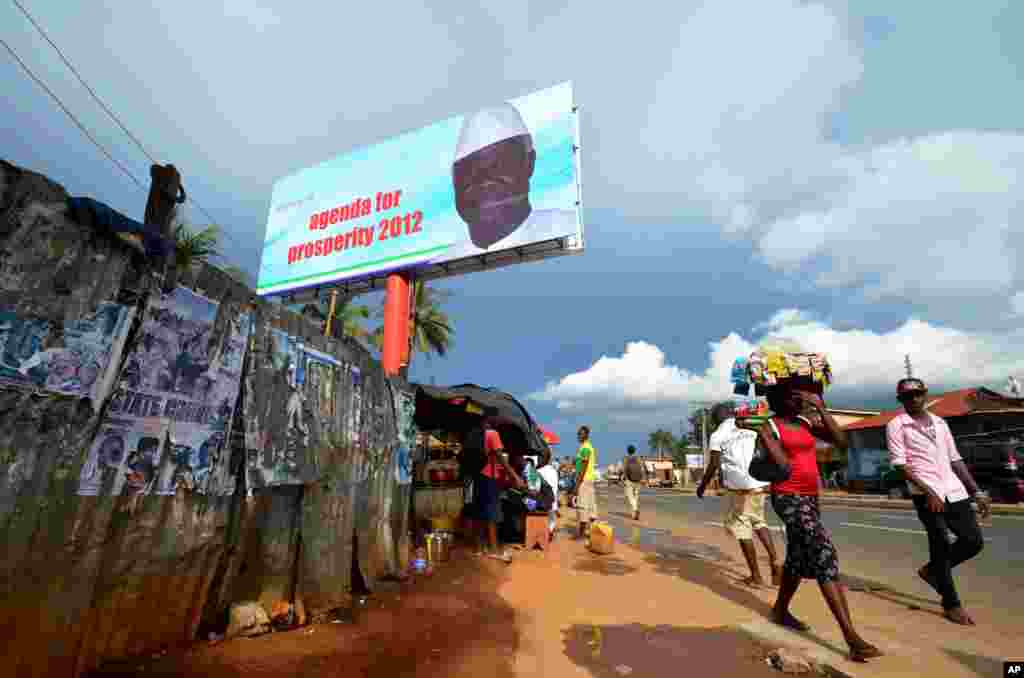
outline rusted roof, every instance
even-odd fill
[[[930,395],[926,406],[929,412],[943,418],[965,416],[981,412],[1006,411],[1018,411],[1024,415],[1024,398],[1010,398],[985,388],[971,388]],[[873,429],[885,427],[892,419],[905,411],[900,407],[851,423],[843,428],[847,431]]]

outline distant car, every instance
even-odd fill
[[[1018,503],[1024,501],[1024,445],[1003,442],[992,444],[973,444],[966,442],[958,445],[958,450],[979,486],[989,492],[994,501],[1009,503]]]
[[[980,445],[967,442],[958,444],[958,450],[973,477],[981,489],[988,491],[994,501],[1002,503],[1017,503],[1024,502],[1024,446],[1009,445],[1005,443]],[[885,492],[891,496],[909,498],[910,494],[907,488],[905,476],[900,468],[894,468],[883,474],[883,485]]]

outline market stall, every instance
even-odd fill
[[[497,389],[480,387],[472,383],[444,388],[416,385],[415,423],[421,432],[421,447],[414,469],[413,512],[414,524],[422,531],[450,533],[459,530],[465,498],[465,483],[463,443],[468,432],[479,426],[486,417],[498,432],[506,448],[520,453],[536,465],[542,452],[549,450],[545,432],[535,423],[526,410],[514,397]]]

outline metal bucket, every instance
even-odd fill
[[[429,561],[433,563],[445,562],[449,560],[451,541],[447,534],[442,532],[435,532],[427,535],[425,539],[427,548]]]

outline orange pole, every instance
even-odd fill
[[[416,285],[414,280],[409,280],[406,309],[406,313],[408,328],[406,335],[406,340],[403,346],[402,355],[400,361],[400,368],[408,367],[410,361],[413,338],[413,318],[416,289]]]
[[[388,275],[386,282],[386,293],[384,307],[382,366],[387,375],[394,376],[400,372],[403,356],[407,349],[409,334],[409,280],[407,275],[402,273],[393,273]]]

